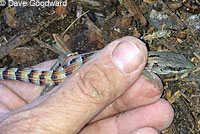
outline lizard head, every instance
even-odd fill
[[[186,57],[180,54],[169,52],[171,51],[156,51],[158,52],[151,51],[149,54],[148,65],[147,63],[146,69],[152,72],[159,74],[171,74],[184,73],[189,72],[195,69],[195,65],[189,61]]]

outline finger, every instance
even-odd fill
[[[152,82],[148,81],[142,74],[138,79],[123,95],[118,99],[112,103],[101,112],[98,116],[93,119],[90,123],[116,114],[122,112],[138,107],[150,104],[155,102],[160,99],[161,94],[162,96],[162,91],[159,87],[155,87]],[[156,78],[159,79],[159,78],[155,75]]]
[[[41,92],[44,87],[45,86],[39,86],[34,84],[22,82],[20,81],[7,80],[3,80],[5,81],[1,81],[1,84],[5,85],[17,95],[21,97],[21,98],[27,102],[30,102],[34,99],[39,96]]]
[[[7,87],[2,84],[0,84],[0,103],[7,107],[9,110],[13,110],[22,106],[27,103],[26,102],[25,100],[24,100],[20,97]]]
[[[10,111],[4,104],[0,103],[0,116],[1,116],[6,113]]]
[[[147,51],[145,45],[139,40],[135,38],[131,37],[125,37],[111,43],[97,54],[96,56],[84,65],[78,70],[74,72],[71,76],[52,91],[44,96],[37,99],[31,105],[35,108],[28,111],[26,111],[30,114],[23,114],[23,112],[17,115],[16,119],[19,118],[23,123],[23,118],[29,118],[26,116],[34,116],[38,122],[36,124],[32,124],[38,129],[38,123],[41,124],[41,123],[45,124],[41,129],[45,132],[52,128],[56,128],[54,132],[57,131],[62,130],[62,132],[75,133],[79,132],[81,128],[89,122],[96,115],[125,92],[136,81],[140,75],[146,63],[147,57]],[[36,106],[41,103],[43,103],[39,106]],[[33,126],[30,128],[34,128]]]
[[[100,134],[109,133],[116,134],[120,133],[127,134],[134,133],[138,132],[142,128],[151,127],[149,128],[154,128],[159,131],[164,129],[168,127],[171,123],[173,119],[174,112],[170,104],[166,101],[162,99],[160,99],[160,100],[150,105],[145,106],[137,108],[133,110],[123,113],[119,115],[95,122],[92,124],[86,127],[81,133],[82,134]]]

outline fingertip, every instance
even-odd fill
[[[129,73],[139,68],[144,68],[144,67],[146,64],[147,59],[148,55],[147,53],[147,49],[144,42],[143,42],[137,38],[130,36],[126,36],[122,38],[121,38],[110,43],[104,50],[107,51],[107,49],[110,49],[112,51],[113,63],[119,67],[120,71]]]
[[[157,107],[158,115],[156,115],[162,117],[162,120],[160,120],[160,124],[162,124],[160,127],[158,124],[158,130],[162,130],[165,129],[170,126],[170,125],[173,121],[174,117],[174,110],[168,101],[164,100],[165,99],[160,99],[156,104],[155,108],[156,107]]]
[[[145,59],[141,53],[138,47],[132,42],[126,41],[122,41],[124,42],[119,43],[115,49],[114,50],[112,56],[113,63],[123,72],[124,72],[128,73],[133,71],[137,69],[139,65],[144,64],[144,59]]]

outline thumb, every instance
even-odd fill
[[[69,128],[65,131],[73,133],[80,131],[80,128],[86,124],[107,106],[121,95],[135,82],[141,73],[146,63],[147,55],[145,45],[139,40],[135,38],[131,37],[124,37],[111,43],[97,54],[96,56],[78,70],[71,75],[67,80],[60,85],[59,90],[55,93],[54,97],[58,99],[52,99],[55,100],[59,100],[59,104],[55,103],[54,105],[60,105],[60,107],[65,106],[61,109],[68,114],[62,115],[62,118],[65,118],[65,128]]]

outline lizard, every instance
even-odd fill
[[[55,86],[62,82],[71,74],[96,55],[97,55],[99,51],[95,51],[91,52],[75,56],[64,64],[64,65],[59,67],[57,70],[43,71],[30,69],[16,68],[11,68],[3,67],[5,68],[0,68],[0,80],[15,80],[20,81],[41,85]],[[195,69],[195,65],[192,63],[183,55],[171,52],[172,51],[149,51],[148,57],[148,61],[146,66],[142,73],[145,77],[146,78],[151,81],[157,83],[156,79],[152,78],[152,77],[149,72],[152,72],[158,74],[171,74],[184,73],[189,72]]]

